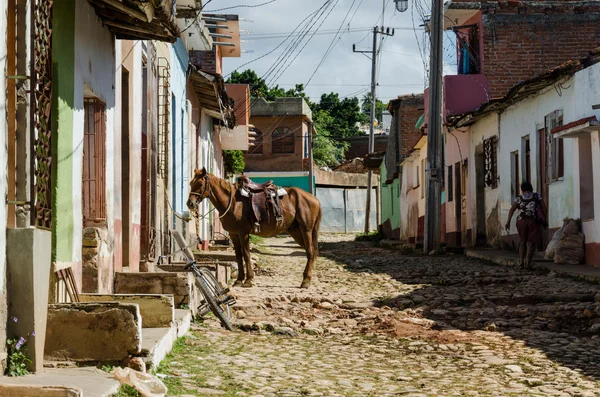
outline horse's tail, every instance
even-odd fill
[[[312,240],[314,248],[314,254],[315,258],[318,256],[319,252],[318,238],[320,226],[322,215],[322,210],[320,204],[319,205],[319,209],[315,222],[312,232]]]

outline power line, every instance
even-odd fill
[[[272,80],[273,83],[286,72],[288,68],[292,65],[299,55],[306,47],[310,42],[314,36],[316,32],[318,32],[321,27],[324,23],[329,17],[332,12],[338,4],[340,0],[335,0],[337,1],[333,4],[328,13],[313,33],[310,38],[306,41],[304,45],[296,55],[278,75],[273,79]]]
[[[200,18],[201,13],[206,5],[207,5],[214,0],[208,0],[205,4],[198,9],[196,14],[193,19],[193,22],[192,22],[184,29],[180,32],[180,34],[184,33],[197,23],[199,16]]]
[[[275,75],[285,66],[281,66],[288,63],[287,59],[288,60],[296,50],[302,41],[306,38],[307,34],[311,31],[312,27],[310,22],[307,22],[301,31],[301,33],[284,51],[277,60],[274,67],[267,72],[263,77],[269,87],[272,80],[266,81],[269,76]],[[327,9],[332,3],[328,0],[317,11],[319,14],[314,22],[315,23],[317,22],[324,16]]]
[[[214,10],[206,11],[208,13],[212,13],[231,9],[240,8],[255,8],[259,7],[273,3],[278,0],[271,0],[260,4],[252,5],[240,5],[223,8]]]
[[[342,28],[352,9],[356,2],[356,0],[353,0],[349,8],[336,33],[324,55],[305,85],[308,86],[319,69],[320,67],[325,61],[337,43],[336,39]]]
[[[245,66],[264,58],[269,55],[273,53],[283,45],[291,36],[301,26],[310,18],[319,12],[322,7],[312,13],[308,15],[305,19],[301,21],[285,40],[284,40],[278,45],[270,51],[263,55],[243,64],[238,67],[231,72],[226,76],[223,77],[227,78],[234,72]],[[329,0],[325,2],[328,3]]]

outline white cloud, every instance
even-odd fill
[[[424,67],[415,36],[412,18],[415,17],[415,27],[421,25],[418,9],[424,10],[420,14],[425,13],[427,0],[410,0],[410,6],[419,8],[402,13],[395,12],[393,0],[384,0],[388,5],[385,14],[385,26],[412,28],[407,30],[397,29],[395,36],[385,38],[384,43],[379,79],[378,97],[385,101],[402,94],[423,92]],[[361,54],[352,52],[352,43],[359,43],[357,47],[362,50],[368,50],[372,45],[372,34],[367,31],[344,33],[341,38],[306,90],[313,99],[317,99],[323,93],[334,91],[345,97],[362,89],[369,90],[371,71],[371,61]],[[307,16],[324,4],[324,0],[278,0],[271,4],[256,8],[237,8],[225,11],[253,21],[240,23],[241,29],[257,34],[290,32]],[[316,35],[294,62],[275,82],[287,88],[296,83],[306,83],[322,58],[334,35]],[[282,42],[283,38],[269,39],[253,39],[242,34],[242,39],[254,40],[254,43],[242,43],[242,50],[253,50],[253,53],[242,54],[241,58],[224,58],[224,76],[241,65],[270,51]],[[382,0],[363,0],[361,5],[350,26],[351,29],[372,27],[380,17],[382,10]],[[320,30],[337,30],[354,0],[338,0],[337,4]],[[250,68],[262,76],[273,64],[287,44],[272,54],[239,70]],[[243,4],[260,4],[266,0],[214,0],[206,8],[212,10]],[[417,30],[416,35],[421,43],[424,39],[422,30]],[[362,1],[356,0],[355,6]]]

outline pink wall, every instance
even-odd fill
[[[249,85],[245,84],[227,84],[225,85],[228,96],[234,100],[235,102],[234,108],[237,122],[238,125],[248,125],[250,116],[250,96]]]

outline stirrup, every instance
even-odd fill
[[[260,233],[260,223],[256,222],[254,224],[253,232],[256,233]]]

